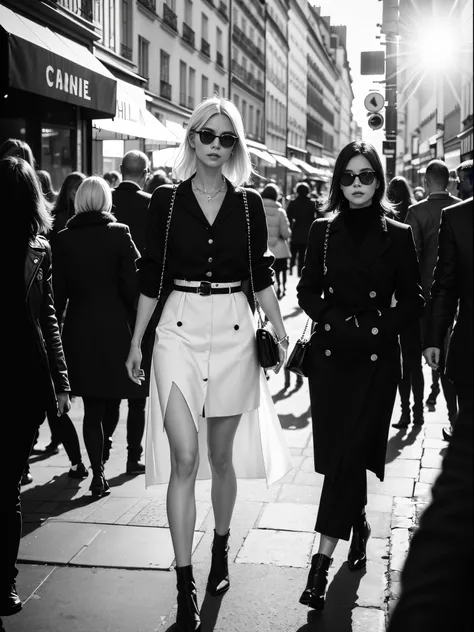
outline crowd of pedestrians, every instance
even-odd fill
[[[439,521],[449,522],[443,501],[451,492],[458,500],[455,511],[461,522],[470,510],[460,492],[473,483],[462,479],[471,454],[463,443],[472,433],[472,251],[473,161],[460,164],[455,175],[458,198],[451,193],[454,179],[444,162],[435,159],[427,166],[423,187],[412,188],[400,175],[387,182],[377,150],[360,140],[345,146],[337,158],[327,199],[323,203],[312,198],[309,184],[300,182],[286,208],[280,187],[271,181],[258,193],[251,185],[252,169],[240,113],[230,101],[213,97],[202,102],[192,114],[171,180],[164,170],[151,173],[148,155],[135,149],[124,154],[119,170],[91,177],[79,172],[69,173],[57,193],[47,172],[38,170],[30,147],[14,138],[0,145],[0,178],[14,212],[8,219],[16,248],[11,277],[21,298],[13,306],[18,313],[14,324],[25,351],[14,358],[29,394],[21,424],[9,427],[2,445],[15,446],[14,468],[2,466],[2,517],[8,536],[1,546],[0,615],[13,614],[22,608],[15,584],[21,527],[20,486],[33,482],[28,463],[41,423],[47,418],[52,434],[45,454],[55,454],[62,443],[70,460],[70,478],[87,478],[90,472],[82,460],[79,436],[68,414],[73,396],[83,398],[82,434],[92,474],[89,490],[95,499],[111,493],[105,472],[123,400],[127,400],[127,475],[145,474],[145,486],[168,483],[167,510],[176,563],[178,597],[177,626],[181,632],[200,631],[200,612],[191,556],[196,516],[195,479],[211,479],[215,528],[207,592],[219,596],[231,588],[228,564],[231,523],[239,478],[265,478],[270,486],[293,467],[255,345],[255,317],[258,313],[273,328],[279,357],[272,368],[276,373],[285,367],[285,389],[290,386],[286,364],[289,341],[280,307],[289,274],[298,275],[297,302],[310,321],[312,335],[305,362],[312,418],[315,471],[325,476],[315,527],[321,537],[299,603],[319,611],[324,608],[328,571],[339,539],[350,540],[347,567],[355,572],[365,568],[371,528],[367,518],[367,469],[383,481],[388,433],[398,388],[402,414],[394,426],[401,432],[425,424],[424,410],[434,410],[441,383],[449,415],[443,437],[449,444],[443,471],[412,546],[402,580],[404,592],[392,621],[392,631],[426,629],[406,622],[427,620],[417,570],[431,568],[427,543],[430,538],[446,538]],[[441,595],[460,563],[445,564],[427,589],[438,611],[451,589]],[[422,356],[433,371],[430,392],[425,402]],[[454,556],[459,544],[453,541],[442,553]],[[466,540],[464,524],[451,532]]]

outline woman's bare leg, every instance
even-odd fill
[[[196,518],[195,491],[195,482],[199,464],[198,441],[197,432],[187,403],[178,387],[173,382],[166,410],[164,425],[170,443],[171,461],[171,475],[167,495],[167,511],[177,567],[187,566],[191,564],[192,547]]]
[[[232,458],[234,438],[242,415],[237,416],[208,418],[208,449],[212,475],[212,488],[211,495],[215,521],[215,529],[218,535],[224,535],[228,533],[237,494],[237,483]]]
[[[336,547],[338,543],[338,538],[336,538],[320,534],[320,541],[318,551],[319,555],[320,554],[326,555],[327,557],[331,558]]]

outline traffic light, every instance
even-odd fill
[[[369,116],[368,120],[368,124],[371,129],[376,130],[380,129],[383,127],[384,121],[384,117],[379,113],[374,113]]]

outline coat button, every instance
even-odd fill
[[[329,331],[331,330],[331,326],[329,324],[325,324],[324,329],[326,330],[324,331]]]
[[[178,327],[181,327],[182,326],[182,322],[180,321],[178,321],[177,324]]]
[[[374,291],[370,291],[369,293],[369,297],[371,298],[375,298],[377,295],[378,294]]]
[[[334,293],[334,289],[331,287],[330,286],[328,290],[329,292],[329,293],[333,294]]]
[[[374,327],[375,328],[372,328],[371,332],[373,335],[377,335],[379,332],[378,328]]]
[[[213,239],[209,239],[208,242],[209,244],[213,244]]]
[[[331,355],[331,351],[328,349],[325,350],[325,355],[329,357]]]
[[[376,354],[372,354],[370,357],[371,361],[375,361],[374,362],[378,360],[378,356]]]
[[[213,262],[213,258],[211,257],[209,257],[208,260],[209,263],[212,263]]]
[[[33,262],[36,264],[38,261],[38,260],[36,257]]]
[[[212,277],[212,273],[213,272],[209,271],[207,273],[206,271],[206,276],[208,277]]]
[[[239,325],[234,325],[234,330],[237,330],[235,331],[239,330]]]

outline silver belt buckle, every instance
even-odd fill
[[[207,281],[201,281],[198,289],[198,293],[202,296],[207,296],[211,295],[211,290],[212,286],[211,282]]]

